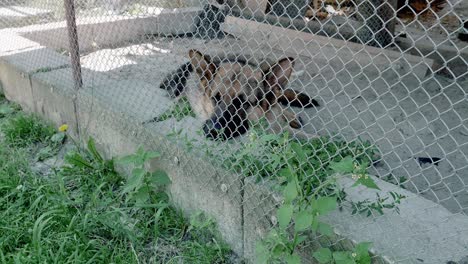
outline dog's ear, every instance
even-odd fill
[[[290,77],[292,73],[294,65],[294,59],[292,58],[284,58],[275,64],[267,71],[266,76],[266,81],[268,86],[272,89],[285,87],[288,83]]]
[[[211,80],[213,77],[216,70],[216,64],[212,63],[210,58],[197,50],[190,50],[189,53],[189,57],[193,68],[197,73],[201,79]]]

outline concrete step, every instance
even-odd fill
[[[44,19],[44,20],[53,18],[53,11],[42,9],[28,7],[16,6],[6,6],[4,7],[0,7],[0,29],[3,28],[17,27],[29,25],[37,23],[39,20]]]

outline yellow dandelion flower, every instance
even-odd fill
[[[66,124],[61,125],[58,129],[59,131],[60,132],[66,132],[68,129],[68,125]]]

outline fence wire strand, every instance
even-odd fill
[[[384,204],[396,200],[389,193],[405,194],[399,215],[395,210],[396,204],[383,209],[385,213],[369,209],[376,193],[351,188],[349,178],[323,190],[323,195],[333,195],[343,199],[343,210],[325,217],[339,233],[334,239],[322,235],[310,236],[301,247],[303,263],[313,263],[312,254],[306,254],[326,244],[345,249],[350,241],[378,238],[386,241],[375,246],[375,262],[416,263],[425,253],[440,261],[439,255],[417,246],[442,234],[467,245],[468,237],[463,225],[457,234],[444,223],[468,217],[468,2],[460,0],[284,0],[166,0],[71,0],[59,1],[37,0],[10,0],[0,3],[0,56],[4,62],[20,56],[25,63],[21,67],[34,78],[42,78],[54,86],[73,84],[65,93],[72,93],[81,135],[93,135],[102,129],[115,137],[116,146],[125,146],[142,139],[166,152],[165,166],[174,172],[175,198],[187,210],[202,209],[216,216],[222,233],[236,233],[229,242],[238,254],[251,259],[255,252],[255,243],[246,237],[263,237],[278,225],[277,210],[282,204],[281,187],[285,182],[284,170],[293,165],[306,194],[310,195],[329,177],[332,163],[350,155],[361,165],[367,165],[369,174],[383,185],[381,194],[388,198]],[[65,22],[68,15],[64,3],[74,3],[74,12],[68,12],[76,21],[77,31]],[[424,218],[430,216],[437,211],[437,224],[426,224]],[[414,207],[415,220],[403,215]],[[467,251],[445,261],[460,261]],[[186,193],[198,188],[191,201]],[[305,158],[293,150],[300,147]],[[419,235],[408,238],[407,232]],[[413,225],[414,220],[425,224]]]

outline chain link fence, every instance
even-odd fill
[[[446,261],[461,263],[463,256],[468,256],[466,223],[451,227],[466,218],[468,207],[468,2],[460,0],[229,0],[225,1],[181,0],[74,0],[57,1],[41,0],[10,0],[0,3],[0,32],[2,55],[8,61],[18,57],[28,74],[55,87],[71,84],[64,92],[71,97],[63,104],[73,106],[71,111],[57,106],[55,120],[60,123],[68,110],[75,119],[76,134],[81,137],[103,133],[107,135],[109,144],[124,146],[142,139],[168,153],[164,165],[179,177],[173,180],[173,195],[188,211],[201,208],[215,215],[235,252],[251,261],[270,252],[270,260],[285,257],[275,255],[280,247],[273,242],[291,238],[303,263],[313,263],[319,259],[312,254],[321,246],[342,250],[350,248],[349,244],[365,241],[373,242],[373,262],[404,263],[440,263]],[[323,229],[297,243],[294,231],[282,233],[282,211],[292,202],[290,229],[298,225],[300,212],[305,213],[318,197],[335,197],[340,208],[319,220],[333,227],[331,234]],[[40,111],[61,97],[51,88],[52,99],[37,101],[31,110]],[[351,177],[336,178],[335,174],[349,157],[352,161]],[[450,249],[448,255],[433,249],[442,239]],[[295,193],[289,202],[287,189],[291,182],[297,184]],[[380,190],[376,192],[372,184],[360,181],[369,177],[374,180]],[[349,186],[356,181],[371,188],[363,189]],[[12,81],[3,74],[3,87]],[[6,95],[13,98],[15,92],[5,90]],[[317,231],[318,222],[312,222],[312,230]],[[292,258],[286,257],[282,260],[294,263]],[[31,93],[18,88],[17,93]]]

